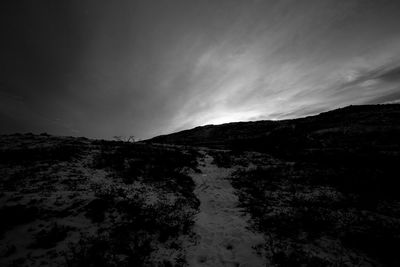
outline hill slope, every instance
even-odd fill
[[[251,215],[253,228],[265,234],[266,242],[264,246],[267,260],[271,266],[399,266],[400,262],[395,252],[400,250],[400,203],[398,165],[400,161],[400,105],[378,105],[376,106],[352,106],[300,119],[277,121],[242,122],[219,125],[210,125],[154,138],[147,142],[167,143],[225,149],[229,150],[207,150],[214,157],[214,163],[221,167],[231,169],[232,173],[230,179],[233,187],[239,197],[240,206]]]
[[[309,149],[331,149],[385,147],[394,147],[399,148],[400,124],[400,105],[367,105],[363,106],[351,106],[327,112],[314,116],[290,120],[271,121],[238,122],[219,125],[208,125],[167,135],[159,136],[146,141],[157,143],[164,143],[227,149],[237,149],[250,151],[273,152],[297,152]]]

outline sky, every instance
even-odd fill
[[[114,136],[134,136],[140,140],[201,125],[254,120],[274,120],[301,117],[353,104],[397,103],[400,99],[400,1],[372,0],[178,0],[108,1],[95,0],[35,1],[3,0],[0,4],[0,133],[29,132],[111,139]]]

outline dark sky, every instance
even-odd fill
[[[352,104],[397,102],[400,98],[400,1],[370,0],[284,0],[280,1],[224,0],[92,1],[34,1],[2,0],[0,4],[0,133],[25,132],[48,132],[53,134],[108,138],[117,135],[134,135],[139,138],[147,138],[160,134],[206,124],[245,120],[294,118]]]

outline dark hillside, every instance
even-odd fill
[[[283,153],[298,153],[316,149],[334,150],[349,149],[369,149],[398,150],[399,146],[400,126],[400,105],[377,105],[351,106],[323,113],[313,116],[298,119],[277,121],[263,121],[230,123],[219,125],[208,125],[167,135],[158,136],[149,140],[149,142],[199,146],[214,148],[237,149],[251,151]]]
[[[267,257],[272,266],[399,266],[400,262],[396,254],[400,249],[400,203],[398,165],[400,161],[400,105],[369,105],[367,106],[351,106],[309,117],[294,120],[245,122],[206,126],[169,135],[152,138],[149,142],[180,144],[228,149],[229,150],[210,150],[216,164],[221,167],[236,169],[231,178],[232,185],[236,189],[242,207],[251,214],[254,229],[264,233],[266,240],[265,246]]]

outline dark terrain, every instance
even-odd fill
[[[241,204],[252,215],[254,228],[264,233],[266,237],[266,251],[271,262],[281,266],[362,266],[367,265],[400,266],[400,261],[396,253],[400,250],[400,213],[399,172],[398,168],[400,161],[400,105],[373,105],[369,106],[352,106],[300,119],[277,121],[244,122],[205,126],[151,139],[152,142],[199,146],[229,150],[212,152],[215,163],[222,167],[236,169],[231,178],[233,186],[237,189]]]
[[[298,119],[274,121],[237,122],[218,125],[212,125],[202,126],[167,135],[163,135],[147,140],[152,143],[164,143],[224,149],[265,152],[288,156],[315,154],[320,150],[324,151],[325,156],[357,150],[362,150],[366,153],[379,151],[384,152],[399,151],[400,115],[400,103],[390,105],[374,105],[350,106],[316,115]]]
[[[0,202],[0,266],[137,266],[157,264],[162,265],[183,265],[185,261],[182,244],[185,238],[190,240],[193,216],[196,212],[199,204],[193,193],[195,183],[186,173],[197,170],[197,152],[156,145],[136,144],[124,142],[89,140],[85,138],[57,137],[47,135],[15,134],[0,137],[1,187]]]
[[[310,117],[281,121],[242,122],[200,127],[135,143],[28,134],[0,135],[0,266],[183,266],[193,263],[185,257],[188,251],[200,265],[211,266],[211,260],[193,248],[201,241],[202,236],[198,229],[201,204],[199,192],[205,192],[202,202],[212,196],[213,191],[204,191],[213,181],[203,179],[202,174],[213,180],[212,173],[200,174],[201,170],[214,171],[217,178],[225,175],[233,187],[238,198],[238,206],[245,216],[249,215],[249,229],[264,236],[264,243],[251,249],[270,266],[400,266],[400,261],[397,254],[400,250],[400,202],[398,166],[400,162],[400,105],[377,105],[373,106],[352,106]],[[236,243],[232,242],[225,247],[229,251],[235,251]],[[239,262],[220,262],[220,266],[244,263]],[[217,188],[219,193],[224,194],[223,188]]]

